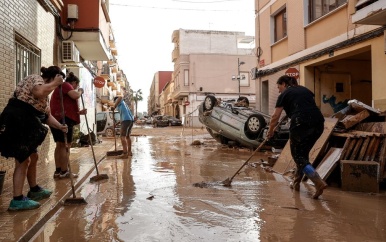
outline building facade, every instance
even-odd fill
[[[256,66],[256,59],[254,51],[254,37],[247,36],[242,32],[212,31],[210,30],[190,30],[180,29],[174,31],[172,35],[172,41],[174,44],[174,49],[172,53],[172,60],[174,64],[174,69],[172,78],[173,88],[171,95],[174,117],[177,112],[182,119],[183,117],[186,125],[199,127],[201,125],[198,119],[198,112],[197,107],[204,99],[207,94],[213,94],[223,99],[237,99],[240,95],[248,97],[252,106],[255,106],[255,82],[250,79],[250,70]]]
[[[168,98],[161,95],[165,87],[171,80],[172,75],[172,71],[159,71],[154,74],[152,82],[150,88],[148,100],[148,113],[149,115],[162,114],[164,113],[164,108],[163,106],[165,98]],[[162,100],[159,99],[162,98]]]
[[[273,111],[278,94],[275,81],[282,75],[287,74],[297,76],[299,82],[314,92],[316,102],[325,116],[329,116],[336,112],[334,107],[351,99],[356,99],[366,104],[382,111],[386,110],[386,96],[383,91],[386,87],[384,79],[386,73],[385,36],[386,14],[386,1],[380,0],[371,1],[363,0],[336,0],[332,1],[312,0],[299,1],[295,0],[281,0],[275,1],[255,0],[256,12],[256,39],[257,66],[258,70],[255,74],[257,91],[256,96],[257,109],[267,112]]]

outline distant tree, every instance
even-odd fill
[[[142,93],[141,89],[140,89],[136,91],[133,91],[132,89],[130,90],[133,95],[132,96],[132,101],[134,101],[135,105],[135,116],[138,117],[137,106],[138,108],[138,102],[143,101]]]

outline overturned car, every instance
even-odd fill
[[[209,94],[199,106],[199,119],[202,124],[205,125],[207,130],[212,137],[222,144],[228,144],[231,140],[238,145],[247,147],[256,148],[266,137],[269,125],[270,115],[249,108],[249,100],[245,97],[239,97],[237,101],[233,100],[229,101],[223,101]],[[274,137],[267,141],[266,145],[278,148],[283,148],[289,138],[289,122],[283,121],[276,130]]]

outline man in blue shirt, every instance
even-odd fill
[[[118,111],[120,115],[121,127],[120,136],[123,149],[123,154],[119,157],[125,159],[132,155],[131,146],[131,140],[130,136],[134,121],[133,115],[132,114],[129,108],[125,102],[123,101],[123,97],[121,96],[119,97],[115,97],[114,100],[114,109],[118,108]]]

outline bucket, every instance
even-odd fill
[[[5,181],[5,177],[6,171],[0,171],[0,195],[2,194],[4,181]]]

